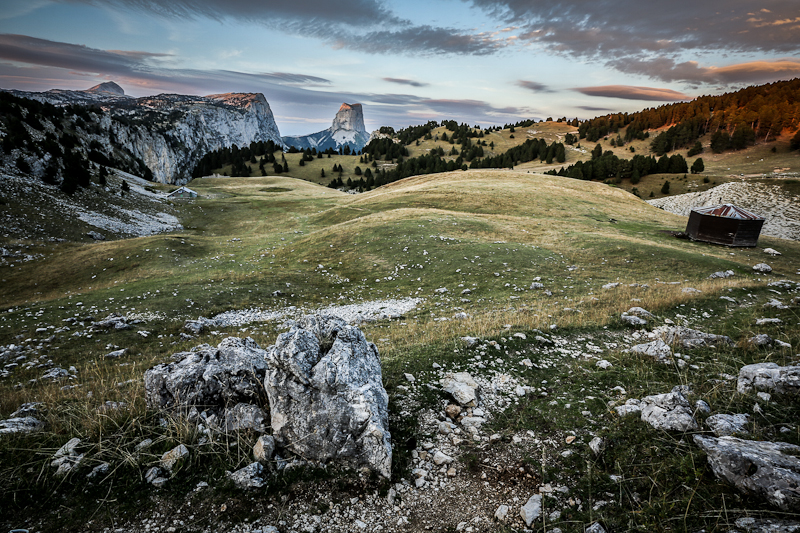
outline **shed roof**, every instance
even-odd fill
[[[691,211],[701,214],[743,220],[764,220],[764,218],[754,213],[732,204],[719,204],[721,205],[696,208],[691,209]]]
[[[197,195],[196,191],[194,191],[185,186],[181,186],[181,187],[177,189],[171,193],[169,193],[170,196],[182,192],[186,192],[191,193]]]

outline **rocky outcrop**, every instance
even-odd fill
[[[105,113],[89,114],[97,123],[96,133],[89,135],[93,141],[98,141],[107,154],[122,148],[141,161],[152,173],[153,180],[161,183],[182,184],[190,180],[193,166],[205,153],[234,145],[245,146],[258,141],[271,141],[283,147],[279,130],[266,98],[261,93],[231,93],[210,95],[205,97],[167,94],[132,99],[114,82],[106,82],[85,91],[54,90],[38,93],[10,91],[13,95],[58,105],[101,106]]]
[[[364,125],[362,104],[351,104],[343,103],[336,115],[330,128],[319,132],[303,136],[286,136],[281,139],[288,146],[293,146],[299,149],[315,148],[319,151],[323,151],[329,148],[336,150],[348,146],[351,151],[361,150],[369,141],[370,137]]]
[[[733,346],[735,344],[730,337],[726,336],[707,333],[682,326],[664,326],[653,330],[657,335],[661,336],[664,341],[669,345],[677,345],[687,349],[710,346],[725,345]]]
[[[342,319],[326,316],[308,316],[300,320],[289,332],[281,334],[274,345],[267,349],[268,372],[264,383],[269,400],[273,436],[279,444],[306,459],[324,462],[336,461],[355,468],[372,470],[385,477],[390,477],[392,454],[388,421],[388,395],[383,387],[380,360],[375,345],[366,341],[360,329],[347,325]]]
[[[744,493],[762,497],[780,509],[787,511],[800,511],[800,446],[784,443],[751,441],[730,437],[717,438],[695,435],[693,441],[707,453],[709,464],[717,477],[730,483]]]
[[[243,339],[231,337],[224,339],[216,349],[208,345],[201,345],[188,352],[177,353],[172,357],[176,362],[161,364],[147,370],[144,376],[145,396],[148,407],[154,409],[197,407],[212,408],[233,407],[240,403],[259,403],[260,390],[266,371],[265,353],[252,338]],[[244,414],[232,416],[228,422],[233,426],[236,422],[248,417]],[[258,413],[248,413],[257,419]],[[245,413],[247,409],[237,408],[240,412]]]
[[[782,367],[773,362],[747,365],[741,368],[739,374],[737,382],[737,391],[742,394],[758,391],[770,392],[779,394],[800,395],[800,366],[788,366]]]

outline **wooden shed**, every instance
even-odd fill
[[[187,187],[183,186],[168,194],[168,198],[197,198],[197,193]]]
[[[734,247],[756,247],[765,218],[732,204],[722,204],[715,206],[696,208],[691,210],[687,224],[686,233],[690,239]]]

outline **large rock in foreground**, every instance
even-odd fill
[[[339,462],[354,468],[371,470],[390,478],[392,455],[388,422],[388,395],[383,387],[380,361],[376,345],[368,342],[359,328],[350,326],[339,318],[327,316],[307,316],[300,320],[289,332],[281,334],[274,345],[267,349],[268,372],[264,383],[269,400],[273,434],[278,444],[309,460]]]
[[[206,344],[194,348],[189,352],[182,352],[171,356],[176,362],[158,365],[147,370],[144,375],[145,395],[148,407],[156,409],[181,408],[190,406],[223,408],[241,403],[258,403],[261,387],[267,368],[265,353],[252,338],[225,338],[216,349]]]
[[[695,435],[693,441],[707,453],[709,463],[715,475],[733,485],[742,492],[762,497],[781,509],[787,511],[800,511],[800,446],[784,443],[764,442],[744,440],[733,437],[724,437],[718,438]]]

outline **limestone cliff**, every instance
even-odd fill
[[[336,115],[330,128],[319,132],[304,136],[289,136],[283,137],[283,142],[288,146],[293,146],[299,149],[314,148],[321,151],[331,148],[335,150],[347,146],[353,151],[361,150],[368,142],[369,136],[364,124],[362,104],[351,104],[343,103]]]

